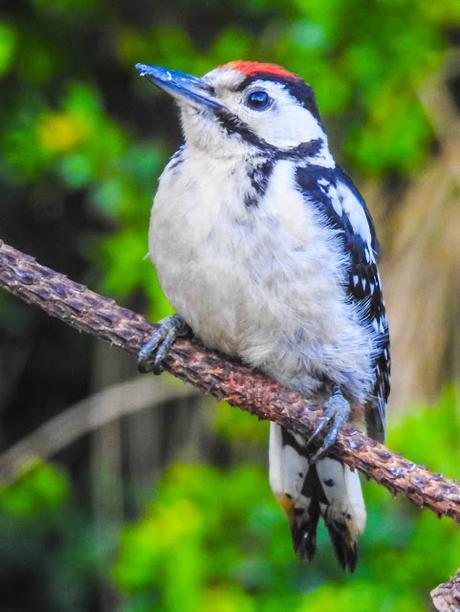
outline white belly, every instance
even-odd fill
[[[154,203],[151,221],[149,247],[162,287],[171,303],[205,345],[242,358],[248,363],[260,368],[279,381],[307,393],[315,391],[319,384],[318,372],[335,380],[339,371],[369,370],[369,340],[363,333],[350,305],[344,300],[343,271],[337,267],[337,245],[330,240],[330,234],[317,221],[300,193],[293,189],[293,165],[287,161],[277,162],[263,201],[256,207],[245,208],[243,201],[248,180],[240,162],[221,160],[210,165],[208,158],[194,156],[192,160],[185,160],[177,170],[165,170]],[[210,167],[214,174],[209,176]]]

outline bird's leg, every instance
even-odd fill
[[[142,347],[138,355],[138,368],[140,372],[144,373],[152,371],[156,374],[160,374],[163,370],[162,363],[172,345],[178,337],[186,335],[190,331],[189,327],[179,314],[174,314],[161,320],[157,329],[151,337]]]
[[[315,430],[307,442],[307,447],[310,447],[313,441],[318,437],[324,436],[321,446],[309,459],[312,463],[323,457],[334,443],[340,429],[347,420],[350,412],[350,405],[347,399],[343,395],[339,388],[334,386],[331,395],[325,406],[323,414]]]

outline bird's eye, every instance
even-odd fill
[[[249,92],[246,96],[244,101],[247,106],[254,110],[259,110],[259,111],[267,109],[272,103],[272,98],[263,90],[254,90]]]

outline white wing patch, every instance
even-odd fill
[[[349,220],[354,232],[359,235],[368,246],[370,253],[371,249],[372,239],[368,220],[362,206],[351,191],[343,183],[339,183],[337,187],[340,197],[341,197],[343,209]]]

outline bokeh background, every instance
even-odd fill
[[[46,264],[156,319],[171,312],[146,255],[149,211],[159,172],[182,139],[173,102],[133,72],[134,62],[156,63],[199,74],[233,58],[278,62],[304,76],[314,87],[335,154],[357,182],[372,210],[383,247],[382,269],[390,320],[394,361],[393,389],[389,412],[389,445],[437,471],[459,478],[460,414],[455,382],[460,368],[460,5],[458,0],[238,0],[193,2],[188,0],[2,0],[0,8],[0,237]],[[418,510],[372,483],[364,483],[369,510],[368,528],[361,540],[361,560],[353,578],[341,573],[322,529],[316,558],[310,566],[295,561],[286,522],[269,491],[266,470],[267,424],[223,404],[219,405],[167,377],[138,376],[133,359],[71,329],[2,292],[0,296],[0,609],[7,611],[202,611],[230,612],[294,610],[412,612],[429,609],[429,590],[449,577],[460,564],[460,534],[453,522]]]

